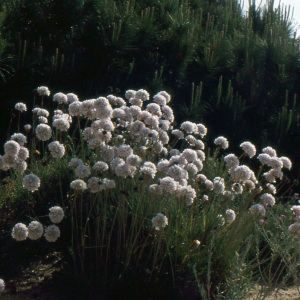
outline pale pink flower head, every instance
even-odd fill
[[[70,103],[76,102],[80,100],[79,99],[77,95],[73,93],[69,93],[65,96],[67,96],[67,102]]]
[[[276,150],[269,146],[264,148],[263,147],[262,152],[267,154],[272,157],[276,157],[277,156],[276,151]]]
[[[232,170],[231,175],[232,175],[232,179],[236,182],[242,182],[246,180],[250,179],[251,173],[251,171],[249,167],[245,165],[240,165],[242,166],[238,166]]]
[[[296,223],[291,224],[288,229],[289,231],[296,234],[300,234],[300,223],[296,222]]]
[[[32,221],[28,226],[28,237],[33,240],[36,240],[42,237],[44,229],[43,230],[43,226],[40,222],[36,221]]]
[[[22,241],[26,240],[26,239],[28,235],[28,229],[26,225],[22,223],[17,223],[13,228],[13,229],[11,234],[14,239],[18,241]]]
[[[265,206],[274,206],[275,202],[275,199],[273,195],[272,197],[272,195],[268,193],[264,193],[260,198],[262,202]]]
[[[141,89],[137,91],[136,92],[134,96],[134,98],[139,99],[143,100],[141,101],[145,101],[149,100],[149,93],[145,90]]]
[[[45,231],[44,235],[47,241],[50,242],[55,242],[60,236],[60,229],[55,225],[52,225],[48,226],[45,230]]]
[[[281,156],[283,157],[278,158],[282,161],[283,165],[283,167],[288,169],[290,170],[292,166],[292,164],[291,160],[287,157]]]
[[[4,145],[4,150],[6,155],[7,154],[9,156],[14,157],[18,155],[20,148],[20,144],[17,142],[13,140],[9,140],[11,141],[7,141]]]
[[[182,130],[189,134],[198,133],[198,128],[196,124],[192,122],[188,121],[186,121],[182,123],[180,127]]]
[[[39,124],[36,128],[35,133],[36,131],[36,135],[39,140],[46,141],[50,139],[52,135],[52,132],[51,127],[45,124]]]
[[[64,216],[64,212],[62,208],[59,206],[54,206],[49,209],[49,217],[52,223],[59,223],[63,220]]]
[[[25,175],[23,179],[23,187],[29,191],[33,192],[34,191],[39,189],[40,185],[40,178],[34,174],[27,174],[29,175]]]
[[[22,112],[27,111],[27,107],[26,104],[25,104],[21,102],[20,102],[15,105],[15,109],[19,111],[20,112]]]
[[[256,151],[256,147],[251,143],[247,141],[242,143],[241,142],[240,146],[249,157],[252,158],[254,155],[255,157]]]
[[[158,230],[162,229],[168,225],[168,220],[166,216],[161,213],[159,213],[154,217],[152,219],[152,224],[156,230]]]
[[[234,154],[229,154],[225,156],[224,155],[224,160],[228,167],[231,168],[235,168],[239,165],[239,161],[238,157]]]
[[[235,211],[231,209],[227,209],[225,214],[225,218],[226,222],[230,224],[231,223],[236,219],[236,215]]]
[[[266,211],[263,205],[259,204],[255,204],[250,207],[250,212],[255,216],[265,216],[266,212]]]
[[[41,96],[48,96],[50,95],[50,91],[49,91],[48,87],[44,86],[41,86],[37,88],[37,93]]]
[[[227,139],[225,137],[221,136],[219,137],[214,140],[214,144],[221,147],[223,149],[227,149],[229,147],[229,143]]]
[[[291,211],[292,210],[294,215],[298,218],[300,218],[300,205],[294,205],[291,207]]]
[[[171,100],[171,96],[165,91],[161,91],[157,94],[160,95],[164,96],[168,104]]]
[[[58,102],[60,104],[66,104],[68,100],[67,95],[64,94],[60,92],[55,94],[54,93],[53,100],[54,102]]]
[[[198,133],[202,139],[207,133],[207,128],[202,124],[197,124],[198,132]]]

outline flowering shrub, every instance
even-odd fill
[[[145,282],[154,282],[157,278],[174,281],[183,276],[195,276],[201,293],[216,293],[211,288],[211,284],[226,291],[235,276],[242,276],[243,266],[255,258],[255,240],[260,245],[252,236],[256,232],[270,242],[269,251],[273,251],[273,239],[264,228],[275,219],[281,232],[287,233],[286,238],[292,239],[300,233],[298,205],[291,206],[296,222],[291,225],[285,224],[285,219],[277,220],[276,213],[277,191],[282,189],[286,183],[282,181],[284,169],[290,169],[293,163],[286,157],[278,157],[275,149],[266,146],[256,158],[260,165],[257,175],[251,168],[251,160],[255,160],[256,147],[248,141],[241,143],[241,153],[239,157],[232,153],[227,153],[230,143],[223,135],[213,140],[217,148],[212,155],[205,148],[205,137],[208,131],[204,125],[187,121],[182,123],[178,129],[173,128],[174,115],[169,103],[172,97],[165,91],[157,93],[151,103],[149,93],[144,90],[128,90],[125,94],[126,100],[112,95],[82,101],[74,94],[55,93],[53,99],[59,106],[52,114],[43,108],[35,107],[33,111],[33,126],[25,125],[25,133],[15,133],[4,145],[4,155],[0,157],[1,170],[12,170],[15,182],[32,198],[41,193],[51,194],[52,190],[60,190],[53,207],[43,207],[47,204],[35,202],[33,210],[49,210],[48,217],[53,224],[45,226],[42,217],[28,224],[18,223],[13,227],[11,235],[16,241],[21,242],[27,239],[36,240],[44,236],[48,243],[64,238],[72,249],[75,263],[82,273],[114,282],[116,273],[118,278],[126,278],[137,272]],[[245,253],[242,259],[238,261],[240,268],[238,273],[230,272],[236,253]],[[47,87],[39,87],[37,93],[42,97],[41,107],[50,93]],[[286,262],[287,249],[281,252],[276,248],[282,260]],[[25,113],[25,107],[18,103],[15,108]],[[48,182],[42,180],[48,176],[52,186],[47,188]]]

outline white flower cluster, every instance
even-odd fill
[[[27,169],[27,165],[26,161],[29,156],[29,150],[25,147],[24,146],[27,141],[26,136],[20,133],[16,133],[11,136],[11,140],[7,141],[4,145],[4,150],[5,154],[2,156],[0,156],[0,169],[5,170],[12,168],[18,172],[22,174]]]
[[[32,240],[36,240],[40,238],[44,235],[44,236],[48,242],[55,242],[60,236],[60,229],[55,225],[50,225],[44,229],[42,224],[38,221],[33,221],[29,223],[28,227],[22,223],[17,223],[13,228],[11,233],[13,238],[18,241],[24,241],[28,237]],[[49,217],[52,223],[60,223],[64,217],[64,212],[62,208],[58,206],[54,206],[49,209]]]
[[[27,107],[26,104],[25,104],[21,102],[20,102],[15,105],[15,109],[19,111],[20,112],[22,112],[27,111]]]
[[[155,229],[158,230],[162,229],[168,225],[168,220],[166,216],[161,213],[159,213],[154,217],[152,219],[152,223]]]

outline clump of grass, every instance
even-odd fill
[[[53,245],[48,250],[67,248],[72,258],[75,274],[80,274],[94,295],[133,290],[132,284],[141,286],[146,297],[168,295],[174,298],[195,297],[200,294],[206,299],[214,298],[241,299],[253,281],[262,280],[270,284],[282,282],[295,276],[294,259],[298,254],[295,242],[298,238],[298,207],[292,206],[297,221],[291,227],[288,218],[278,220],[278,211],[287,216],[286,207],[280,199],[289,196],[292,186],[284,180],[283,169],[291,169],[291,162],[286,156],[279,157],[273,147],[265,147],[256,159],[256,147],[248,141],[241,142],[239,155],[228,152],[229,142],[223,135],[214,139],[215,149],[205,149],[207,130],[205,125],[186,121],[180,124],[179,129],[174,128],[174,114],[169,104],[171,97],[167,92],[162,91],[153,96],[153,102],[146,90],[127,90],[124,99],[113,95],[80,101],[75,94],[57,93],[52,97],[58,108],[51,112],[47,110],[50,93],[46,87],[39,87],[33,111],[32,129],[27,124],[25,133],[17,132],[4,145],[4,154],[0,160],[2,172],[6,172],[9,184],[1,186],[3,198],[1,204],[13,207],[16,224],[9,229],[17,244],[27,239],[36,240],[46,237],[40,243]],[[280,238],[284,234],[284,248]],[[274,269],[275,262],[280,267]],[[152,290],[146,286],[155,286]]]

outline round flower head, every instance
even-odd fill
[[[0,293],[2,293],[4,291],[5,287],[5,283],[3,279],[0,279]]]
[[[294,233],[296,234],[300,234],[300,223],[296,222],[296,223],[290,225],[288,229],[289,231]]]
[[[213,189],[216,194],[223,194],[224,190],[225,190],[225,186],[224,179],[219,177],[215,177],[213,181]]]
[[[28,237],[33,240],[36,240],[42,237],[43,233],[43,227],[41,223],[37,221],[32,221],[28,226]]]
[[[224,159],[225,162],[229,168],[235,168],[239,165],[239,161],[238,156],[237,158],[235,154],[229,154],[225,156]]]
[[[250,179],[251,173],[251,171],[249,167],[245,165],[240,165],[242,166],[237,166],[236,168],[232,170],[231,175],[232,175],[232,179],[236,182],[242,182],[246,180]]]
[[[71,103],[68,108],[69,114],[72,116],[80,116],[81,114],[82,109],[81,108],[82,102],[78,101],[75,101]]]
[[[166,216],[160,213],[159,213],[154,217],[152,219],[152,223],[156,230],[159,230],[167,226],[165,225],[168,225],[168,220]]]
[[[178,182],[176,181],[171,177],[168,176],[160,179],[159,178],[160,186],[164,191],[169,193],[174,195],[177,190],[178,186]]]
[[[49,212],[49,217],[52,223],[60,223],[64,217],[64,212],[62,208],[58,206],[54,206],[49,209],[50,213]]]
[[[267,154],[272,157],[276,157],[277,156],[276,151],[276,150],[271,147],[270,148],[269,146],[264,148],[263,147],[262,152]]]
[[[103,161],[99,161],[95,163],[93,167],[94,170],[101,172],[105,171],[109,169],[108,165],[104,162]]]
[[[59,158],[63,157],[63,156],[65,153],[65,149],[64,145],[60,144],[58,141],[54,141],[54,142],[49,143],[48,147],[50,151],[52,156],[55,158]]]
[[[48,119],[47,118],[42,116],[38,116],[38,122],[40,123],[47,124],[48,123]]]
[[[48,226],[45,230],[45,231],[44,235],[47,241],[50,242],[55,242],[60,236],[60,232],[59,228],[55,225],[52,225]]]
[[[66,118],[60,117],[55,119],[54,118],[52,125],[54,127],[60,131],[67,131],[70,127],[70,123]]]
[[[236,216],[235,211],[230,209],[227,209],[226,211],[225,218],[227,223],[231,223],[235,220]]]
[[[17,142],[17,144],[18,142],[20,146],[24,146],[25,143],[27,143],[27,139],[26,136],[25,136],[21,133],[16,133],[11,136],[11,140],[13,140]]]
[[[198,133],[198,129],[196,124],[192,122],[188,121],[184,122],[183,122],[180,127],[182,130],[189,134],[196,133]]]
[[[84,165],[85,164],[80,164],[75,170],[75,175],[79,178],[84,178],[88,177],[91,173],[91,172],[88,166]]]
[[[151,162],[147,161],[149,162],[144,162],[144,164],[140,168],[140,172],[145,175],[147,175],[153,178],[155,177],[157,170],[156,165]]]
[[[23,187],[29,191],[34,192],[32,191],[38,190],[38,189],[40,186],[40,181],[39,177],[34,174],[27,174],[29,175],[25,175],[23,179]]]
[[[33,127],[29,124],[25,124],[24,126],[24,130],[28,133],[31,129]]]
[[[76,94],[72,93],[69,93],[65,96],[67,96],[67,102],[70,103],[76,102],[79,101],[78,97]]]
[[[60,104],[66,104],[68,99],[67,97],[68,96],[60,92],[55,94],[54,93],[53,100],[54,102],[58,102]]]
[[[50,91],[49,91],[48,87],[44,86],[41,86],[37,88],[37,93],[41,96],[48,96],[50,95]]]
[[[27,109],[26,104],[20,102],[15,105],[15,109],[21,112],[27,111]]]
[[[72,189],[79,191],[83,191],[87,189],[87,187],[86,183],[82,180],[81,179],[77,179],[77,180],[72,181],[70,185]]]
[[[27,163],[24,161],[19,159],[18,158],[16,162],[13,166],[14,169],[18,172],[22,174],[24,173],[24,172],[27,168]]]
[[[130,145],[123,144],[118,147],[117,152],[118,156],[122,157],[126,157],[125,158],[133,154],[133,150]]]
[[[101,186],[103,190],[105,190],[112,189],[116,187],[116,185],[115,181],[110,179],[105,178],[103,179],[102,180],[102,184]]]
[[[292,210],[294,215],[298,218],[300,218],[300,205],[294,205],[291,207],[291,211]]]
[[[149,100],[149,93],[145,90],[141,89],[139,90],[135,93],[135,94],[134,98],[139,99],[143,100],[141,101],[145,101]]]
[[[253,215],[257,216],[262,215],[260,216],[265,216],[266,212],[266,211],[263,205],[259,204],[255,204],[250,207],[250,211]]]
[[[50,139],[52,134],[52,132],[51,127],[45,124],[39,124],[36,128],[36,135],[39,140],[46,141]]]
[[[72,158],[70,162],[69,161],[68,165],[75,168],[84,163],[83,162],[81,159],[76,158]]]
[[[288,157],[285,157],[283,156],[279,158],[283,164],[283,167],[288,169],[290,170],[292,166],[292,163]]]
[[[28,235],[28,229],[26,225],[22,223],[17,223],[13,228],[12,232],[12,236],[15,240],[20,241],[26,240],[26,239]]]
[[[240,146],[249,157],[252,158],[254,155],[255,157],[256,152],[256,148],[255,147],[252,143],[248,142],[243,142]]]
[[[158,94],[153,97],[153,101],[157,103],[159,105],[163,106],[167,104],[166,96],[165,98],[162,94]]]
[[[132,90],[127,90],[125,93],[125,98],[129,100],[130,99],[135,97],[136,91]]]
[[[180,139],[184,139],[184,134],[181,130],[175,129],[170,132],[177,138]]]
[[[20,149],[20,146],[18,142],[11,140],[9,141],[8,141],[4,144],[4,148],[5,154],[7,154],[9,156],[17,156]]]
[[[260,198],[265,206],[273,206],[275,203],[275,199],[272,195],[268,193],[264,193]]]
[[[227,149],[229,146],[228,140],[225,137],[221,136],[217,138],[214,141],[215,145],[219,146],[224,149]]]
[[[207,133],[207,128],[202,124],[197,124],[198,132],[198,133],[202,139]]]
[[[161,196],[163,193],[163,189],[157,184],[153,184],[149,186],[149,190],[150,194],[158,196]]]

